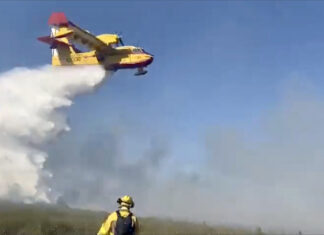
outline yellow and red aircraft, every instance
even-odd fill
[[[152,63],[153,59],[153,55],[147,53],[144,49],[133,46],[124,46],[123,42],[120,36],[116,34],[104,34],[96,36],[79,27],[70,21],[68,21],[64,13],[58,12],[52,14],[47,22],[51,27],[51,34],[52,35],[38,38],[39,41],[49,44],[52,51],[52,66],[59,66],[94,65],[102,64],[106,70],[116,71],[119,69],[137,68],[135,75],[145,75],[147,72],[144,68]],[[89,49],[87,52],[83,52],[76,48],[75,44],[78,44]]]

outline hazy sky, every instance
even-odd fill
[[[70,203],[78,206],[112,210],[115,205],[116,197],[124,193],[135,195],[138,214],[147,215],[161,215],[182,218],[205,220],[214,223],[231,223],[247,225],[261,225],[270,228],[324,232],[322,223],[324,204],[323,194],[324,132],[323,122],[324,118],[323,80],[324,68],[324,2],[318,1],[165,1],[57,1],[20,1],[14,2],[0,1],[0,71],[6,71],[18,66],[33,67],[50,63],[50,49],[35,39],[50,33],[46,22],[53,11],[64,11],[70,20],[95,34],[121,32],[125,43],[140,46],[154,55],[154,61],[145,77],[133,77],[134,71],[119,71],[94,94],[79,97],[68,112],[69,120],[72,131],[48,146],[49,156],[47,167],[55,176],[49,184]]]

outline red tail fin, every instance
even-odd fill
[[[64,13],[62,12],[55,12],[54,14],[53,12],[48,21],[49,26],[50,25],[59,26],[64,26],[68,25],[68,21]]]

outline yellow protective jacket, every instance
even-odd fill
[[[107,218],[102,225],[97,235],[114,235],[115,227],[118,216],[116,212],[112,212]],[[125,207],[122,207],[119,211],[121,216],[123,217],[127,217],[130,213],[129,209]],[[137,218],[133,215],[132,216],[133,226],[135,226],[135,234],[138,234],[139,230],[139,226]]]

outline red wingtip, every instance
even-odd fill
[[[68,24],[68,21],[64,13],[62,12],[55,12],[54,14],[53,12],[48,21],[49,26],[50,25],[59,26],[63,26]]]

